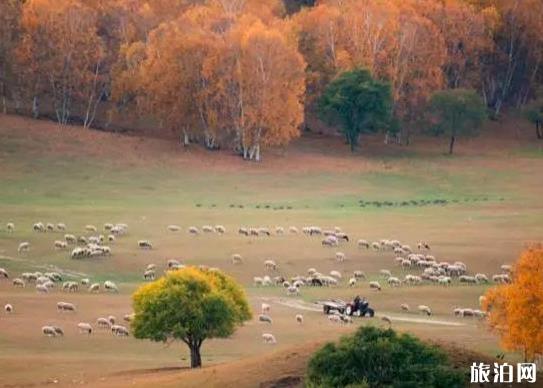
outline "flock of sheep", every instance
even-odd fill
[[[396,240],[383,239],[371,242],[360,238],[355,245],[362,250],[371,250],[391,255],[392,262],[405,276],[394,276],[391,269],[382,269],[371,281],[363,270],[358,269],[345,276],[338,270],[333,270],[326,274],[321,273],[315,268],[309,268],[305,274],[295,274],[288,277],[281,273],[278,263],[272,259],[268,259],[263,262],[263,268],[268,274],[253,277],[253,284],[257,287],[268,287],[275,286],[284,287],[288,296],[298,296],[304,287],[331,287],[344,284],[354,288],[360,281],[366,281],[370,290],[381,291],[383,283],[391,287],[413,286],[432,283],[444,286],[448,286],[455,282],[470,284],[490,283],[490,279],[497,283],[510,283],[511,266],[505,264],[501,268],[501,272],[490,277],[482,273],[469,274],[467,266],[462,262],[439,261],[429,253],[431,249],[426,241],[417,242],[416,252],[408,245]],[[127,234],[129,227],[125,224],[105,223],[103,227],[104,234],[98,234],[98,227],[89,224],[84,227],[86,235],[63,234],[65,238],[53,240],[53,250],[69,250],[69,258],[80,259],[108,256],[112,254],[112,248],[104,243],[114,244],[116,239]],[[63,281],[63,275],[58,272],[23,272],[11,281],[13,286],[23,288],[33,283],[38,293],[46,293],[55,288],[67,293],[77,292],[84,287],[91,293],[100,292],[101,288],[109,292],[119,292],[117,285],[111,281],[106,281],[101,284],[85,278],[78,281],[70,280]],[[338,227],[328,230],[315,226],[306,226],[301,229],[301,233],[309,237],[319,236],[322,247],[337,248],[354,241]],[[248,227],[242,226],[237,229],[237,234],[249,237],[269,237],[273,235],[300,234],[300,230],[293,225],[288,228]],[[112,333],[118,336],[129,336],[129,330],[124,326],[115,324],[115,318],[111,316],[107,318],[98,318],[96,324],[99,329],[110,329]],[[223,225],[205,225],[201,227],[189,226],[186,231],[191,235],[208,234],[215,233],[221,235],[228,232]],[[48,223],[38,222],[32,225],[32,230],[38,233],[57,232],[63,233],[68,229],[64,223]],[[485,313],[480,310],[468,308],[455,308],[453,312],[455,316],[484,318]],[[42,333],[47,336],[55,337],[65,335],[61,327],[47,325],[42,327]],[[270,305],[263,302],[261,314],[257,317],[259,322],[271,324]],[[156,276],[156,264],[148,264],[143,273],[144,280],[154,280]],[[338,314],[332,314],[327,318],[334,323],[352,323],[351,317]],[[72,303],[58,302],[57,307],[58,311],[76,312],[76,308]],[[94,331],[92,325],[87,322],[79,322],[77,326],[81,333],[90,334]],[[18,253],[23,255],[30,251],[31,245],[27,240],[18,244]],[[167,270],[175,270],[185,267],[181,262],[172,259],[167,262]],[[241,254],[237,253],[231,256],[231,265],[244,265],[244,260]],[[336,251],[334,256],[335,262],[342,263],[349,259],[343,251]],[[141,249],[154,249],[150,240],[139,240],[136,245]],[[417,309],[422,314],[429,316],[433,313],[429,306],[420,304]],[[264,333],[262,337],[265,343],[277,343],[272,333]],[[172,233],[180,232],[182,228],[177,225],[169,225],[165,228]],[[15,224],[11,221],[5,226],[8,233],[15,232]],[[10,274],[4,269],[0,267],[0,278],[8,279]],[[304,319],[301,314],[296,314],[295,321],[303,325]],[[6,303],[5,310],[8,314],[14,311],[14,306]],[[401,304],[400,309],[404,312],[410,312],[408,304]],[[393,320],[387,316],[382,316],[382,320],[391,324]],[[125,315],[124,320],[129,322],[133,315]],[[421,271],[417,274],[407,273],[404,271]],[[210,270],[220,269],[200,266]]]

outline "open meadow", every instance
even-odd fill
[[[492,283],[464,284],[455,277],[449,286],[425,281],[419,285],[390,286],[379,271],[386,268],[397,278],[422,274],[422,268],[398,266],[391,250],[358,248],[357,240],[397,239],[417,252],[417,242],[427,241],[437,262],[465,262],[468,274],[500,274],[502,265],[512,263],[525,245],[543,237],[543,152],[529,141],[531,128],[519,128],[515,139],[501,132],[498,124],[490,124],[495,134],[458,143],[456,156],[444,156],[445,144],[433,139],[420,138],[409,147],[385,146],[381,137],[364,137],[361,150],[351,156],[340,138],[326,138],[311,134],[296,141],[286,150],[270,150],[261,163],[246,162],[226,151],[210,152],[194,146],[185,149],[171,141],[57,126],[50,123],[7,116],[0,120],[0,267],[9,272],[10,279],[0,279],[0,305],[13,304],[13,313],[0,312],[0,386],[32,386],[51,383],[94,386],[115,379],[115,386],[130,385],[146,378],[163,386],[176,385],[176,374],[192,373],[194,378],[185,380],[187,386],[214,386],[223,381],[207,366],[231,362],[237,372],[273,368],[273,353],[314,344],[352,331],[358,325],[388,326],[379,318],[386,315],[392,319],[392,327],[436,341],[444,341],[494,357],[499,352],[498,339],[490,334],[479,319],[454,317],[454,307],[479,308],[478,298]],[[96,318],[114,315],[120,321],[131,312],[131,293],[144,282],[143,274],[148,264],[155,264],[159,276],[172,258],[186,265],[214,266],[236,278],[246,289],[255,317],[228,339],[204,342],[202,371],[191,372],[166,369],[188,366],[188,351],[183,344],[162,345],[128,337],[123,339],[95,326]],[[69,258],[73,247],[54,249],[54,240],[63,240],[66,233],[78,236],[107,235],[103,224],[128,224],[127,233],[110,242],[111,256],[77,259]],[[353,325],[331,323],[314,302],[330,298],[352,299],[356,295],[366,296],[377,313],[375,318],[355,318]],[[336,269],[342,276],[337,285],[326,287],[301,286],[298,296],[288,296],[283,286],[255,286],[253,277],[306,275],[310,267],[326,275]],[[11,279],[35,272],[59,272],[65,281],[77,281],[80,290],[72,293],[61,292],[61,282],[44,295],[29,281],[24,288],[13,287]],[[301,228],[314,225],[327,229],[341,228],[349,237],[349,242],[340,242],[338,247],[323,247],[322,236],[307,236]],[[84,277],[93,282],[113,281],[120,292],[89,293],[80,282]],[[291,372],[276,367],[251,380],[224,380],[227,386],[242,382],[250,386],[273,374],[280,377]],[[65,223],[66,231],[36,232],[31,229],[34,223]],[[237,232],[240,227],[269,227],[271,236],[244,236]],[[59,325],[66,334],[61,338],[48,338],[40,332],[43,325]],[[262,303],[271,304],[272,325],[256,321]],[[78,322],[90,322],[96,328],[91,336],[78,333]],[[56,312],[59,300],[76,304],[77,312]],[[201,232],[203,225],[224,225],[225,234]],[[350,287],[349,281],[356,269],[368,275]],[[261,333],[274,333],[276,345],[262,343]],[[417,305],[428,305],[433,313],[430,317],[418,313]],[[139,249],[138,240],[150,240],[153,249]],[[29,252],[17,253],[20,242],[30,242]],[[278,270],[266,270],[264,261],[275,260]],[[382,291],[370,290],[369,281],[380,281]],[[232,264],[232,254],[241,254],[242,264]],[[84,229],[89,223],[99,228],[95,234]],[[191,225],[200,228],[198,236],[188,232]],[[295,314],[304,314],[303,325],[296,323]],[[344,252],[345,260],[338,263],[335,252]],[[168,231],[167,225],[180,225],[179,232]],[[404,302],[412,308],[408,313],[399,308]],[[5,228],[9,221],[15,225],[11,233]],[[274,232],[277,226],[284,227],[284,235]],[[297,234],[289,232],[291,225],[300,230]],[[508,359],[517,360],[518,355],[508,354]]]

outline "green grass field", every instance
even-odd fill
[[[120,295],[61,294],[58,290],[46,295],[38,295],[31,284],[23,290],[15,289],[6,281],[0,281],[0,304],[14,303],[15,313],[9,316],[0,312],[0,372],[4,383],[19,384],[42,383],[54,379],[86,382],[123,370],[163,367],[187,363],[185,349],[179,345],[169,347],[133,339],[121,340],[100,332],[90,338],[78,335],[74,325],[83,320],[93,323],[97,317],[114,313],[118,317],[130,312],[130,293],[143,281],[142,274],[147,264],[155,263],[161,272],[169,258],[177,258],[188,264],[218,266],[244,284],[256,313],[262,300],[288,299],[282,288],[255,288],[252,277],[266,275],[263,262],[271,257],[279,264],[279,273],[288,277],[304,273],[312,266],[324,274],[335,268],[345,275],[337,288],[303,288],[299,299],[309,302],[332,297],[351,298],[356,294],[366,295],[379,314],[401,317],[392,326],[427,338],[450,341],[475,349],[492,356],[498,352],[498,340],[477,320],[454,318],[453,307],[478,307],[478,298],[487,286],[453,285],[449,288],[432,285],[392,288],[385,285],[382,292],[371,292],[366,281],[351,289],[346,284],[354,269],[364,270],[370,279],[379,279],[379,269],[390,269],[398,278],[421,270],[405,271],[394,265],[394,253],[359,250],[353,241],[336,249],[322,248],[319,238],[295,235],[249,238],[236,234],[238,226],[294,226],[319,225],[325,228],[341,227],[354,240],[399,239],[415,248],[418,240],[428,240],[438,261],[464,261],[470,273],[482,272],[490,276],[500,272],[500,265],[513,262],[526,243],[540,240],[543,235],[543,178],[543,159],[535,146],[520,140],[505,148],[506,141],[487,146],[482,138],[467,142],[459,156],[442,156],[434,140],[425,140],[407,149],[388,149],[375,137],[357,155],[349,155],[340,140],[313,138],[299,140],[285,152],[269,151],[262,164],[245,163],[227,152],[208,153],[195,146],[186,151],[164,140],[90,132],[75,128],[61,129],[53,125],[10,117],[0,122],[0,265],[14,277],[24,271],[43,271],[53,267],[76,279],[88,276],[93,281],[113,280],[120,285]],[[261,332],[274,332],[280,348],[317,338],[332,338],[353,328],[332,326],[319,312],[305,311],[306,322],[303,330],[294,323],[296,309],[273,303],[274,325],[266,328],[254,321],[239,330],[233,338],[204,344],[204,365],[268,353],[271,348],[261,343]],[[128,223],[130,232],[111,245],[114,254],[107,258],[71,260],[68,251],[54,251],[52,241],[63,238],[61,233],[32,233],[31,226],[37,221],[67,224],[67,233],[85,236],[85,224]],[[58,322],[66,328],[67,336],[60,341],[43,338],[39,328],[49,322]],[[187,227],[221,224],[227,228],[227,234],[190,236]],[[77,314],[59,316],[54,307],[58,300],[74,301],[78,306]],[[434,315],[426,319],[415,311],[418,304],[431,305]],[[139,250],[137,240],[150,239],[155,248],[148,251]],[[23,256],[16,253],[21,241],[31,242],[31,251]],[[230,256],[239,252],[244,258],[244,265],[231,265]],[[340,264],[333,259],[337,250],[344,252],[348,259]],[[180,233],[167,232],[166,226],[173,223],[183,227]],[[402,314],[399,304],[408,302],[414,312]],[[443,321],[452,325],[421,323],[421,319]],[[15,222],[15,233],[7,233],[5,223]],[[379,319],[355,323],[383,325]],[[37,363],[37,367],[27,372],[27,362]]]

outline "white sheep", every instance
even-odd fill
[[[218,234],[222,234],[226,233],[226,228],[222,225],[215,225],[215,230]]]
[[[379,242],[372,242],[371,246],[373,250],[377,251],[381,249],[381,246]]]
[[[77,326],[81,334],[88,334],[88,335],[92,334],[92,327],[89,323],[81,322],[77,324]]]
[[[152,270],[146,270],[143,275],[145,281],[146,280],[154,280],[156,275],[154,270],[150,269]]]
[[[342,252],[336,252],[335,258],[336,256],[336,261],[341,262],[345,261],[346,257],[344,253]]]
[[[401,280],[400,280],[396,277],[392,277],[392,276],[387,279],[388,284],[392,287],[399,287],[401,284]]]
[[[43,284],[37,284],[36,287],[36,291],[39,293],[47,293],[49,292],[49,288]]]
[[[485,303],[487,298],[485,297],[487,296],[482,295],[480,296],[479,297],[479,306],[483,306]]]
[[[68,311],[75,312],[76,310],[76,308],[74,304],[66,302],[62,302],[62,301],[57,303],[57,309],[59,312]]]
[[[13,311],[13,306],[10,304],[6,304],[4,307],[4,309],[6,312],[7,313],[12,313]]]
[[[321,242],[322,246],[335,247],[336,247],[339,245],[339,241],[337,237],[335,236],[329,235],[331,236],[326,236]]]
[[[277,265],[275,261],[273,260],[266,260],[264,263],[265,268],[268,270],[277,270]]]
[[[6,224],[6,228],[9,233],[11,233],[15,230],[15,226],[13,222],[9,222]]]
[[[65,241],[55,240],[54,243],[54,248],[59,250],[61,249],[65,249],[67,247],[67,243]]]
[[[370,287],[370,289],[374,289],[380,291],[381,291],[381,284],[380,286],[379,282],[375,281],[370,281],[369,285]]]
[[[28,252],[30,248],[30,243],[28,242],[21,242],[18,247],[18,253]]]
[[[152,243],[150,241],[146,240],[139,240],[138,242],[138,246],[142,249],[152,249],[153,247]]]
[[[271,309],[271,305],[266,303],[262,303],[261,306],[261,310],[262,314],[269,314]]]
[[[353,276],[357,279],[366,279],[366,275],[363,271],[359,270],[355,270],[353,273]]]
[[[97,293],[100,291],[100,284],[98,283],[94,283],[90,285],[88,289],[88,292]]]
[[[42,222],[38,222],[34,224],[33,225],[33,231],[40,232],[45,232],[46,230],[45,226]]]
[[[242,264],[243,260],[241,255],[239,254],[233,254],[232,257],[232,264]]]
[[[66,243],[71,244],[75,244],[77,241],[77,237],[71,234],[66,234],[65,233],[64,238],[66,242]]]
[[[269,344],[276,344],[276,339],[274,335],[270,333],[265,333],[261,335],[264,341],[264,343]]]
[[[96,232],[97,230],[96,226],[92,225],[86,225],[85,228],[86,231],[89,232]]]
[[[53,232],[55,228],[53,224],[51,223],[47,223],[46,225],[46,229],[49,231]]]
[[[206,225],[202,226],[202,231],[205,233],[211,233],[215,230],[214,229],[211,225]]]
[[[280,226],[277,226],[275,229],[275,233],[278,235],[283,235],[284,233],[284,228]]]
[[[349,285],[350,287],[354,287],[356,285],[357,281],[358,280],[354,277],[353,277],[349,279]]]
[[[304,320],[303,315],[301,314],[296,314],[295,318],[297,323],[299,324],[303,324]]]
[[[111,281],[105,281],[103,285],[105,290],[107,291],[114,292],[119,292],[117,285],[113,282]]]
[[[418,308],[419,312],[420,312],[429,316],[432,314],[431,310],[428,306],[424,305],[419,305]]]
[[[400,307],[402,311],[409,312],[410,310],[409,305],[404,303],[405,304],[401,304]]]
[[[386,269],[382,269],[379,272],[381,273],[379,274],[385,278],[388,278],[392,276],[391,271]]]
[[[181,230],[180,226],[176,225],[168,225],[167,228],[168,231],[173,232],[177,232]]]
[[[188,230],[189,234],[196,235],[198,235],[200,233],[198,228],[194,226],[190,226]]]
[[[7,279],[9,278],[9,274],[8,274],[7,270],[3,269],[5,268],[0,268],[0,278],[4,278]]]
[[[98,327],[103,329],[107,328],[108,330],[111,326],[111,324],[110,322],[107,318],[101,317],[99,317],[96,322]]]
[[[112,333],[117,336],[129,336],[129,331],[125,326],[119,325],[112,325],[111,328]]]
[[[54,327],[52,326],[43,326],[41,330],[44,335],[50,337],[56,337],[56,331]]]
[[[290,226],[289,229],[289,233],[293,234],[297,234],[299,233],[298,228],[294,226]]]
[[[357,242],[357,246],[360,248],[364,248],[369,249],[370,247],[370,245],[368,241],[363,239],[359,239]]]
[[[505,273],[511,273],[512,271],[512,266],[510,265],[501,265],[500,269]]]
[[[23,288],[25,287],[25,283],[23,279],[19,278],[14,278],[16,279],[13,279],[12,283],[14,287],[19,287]]]
[[[287,289],[287,295],[299,295],[300,292],[298,287],[294,286],[289,286]]]
[[[333,278],[341,279],[342,277],[341,273],[340,272],[336,270],[332,270],[331,272],[330,270],[330,276],[335,277]]]
[[[269,315],[265,314],[260,314],[258,317],[259,322],[265,322],[271,324],[272,324],[272,319]]]

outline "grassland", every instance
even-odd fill
[[[420,238],[429,241],[438,260],[463,260],[472,272],[497,273],[501,264],[513,262],[525,244],[542,239],[543,231],[543,160],[540,146],[529,141],[530,128],[515,131],[523,136],[511,139],[496,126],[492,135],[459,143],[459,154],[451,157],[442,154],[443,146],[437,139],[419,139],[410,147],[387,147],[377,138],[368,138],[360,152],[350,156],[341,140],[308,136],[286,149],[268,151],[262,164],[246,163],[227,152],[210,153],[193,146],[183,150],[172,141],[87,131],[77,128],[60,128],[48,123],[9,117],[0,119],[0,265],[13,274],[56,267],[75,279],[85,276],[97,281],[115,280],[122,290],[118,295],[59,294],[37,295],[31,286],[19,291],[4,281],[0,281],[0,304],[12,303],[17,310],[10,316],[0,313],[0,372],[3,384],[42,384],[56,380],[64,384],[107,382],[113,372],[187,365],[185,349],[180,345],[167,347],[133,339],[121,340],[101,332],[89,338],[78,335],[74,324],[80,321],[93,322],[99,316],[113,314],[119,317],[130,311],[130,294],[142,281],[142,271],[149,262],[162,269],[169,258],[181,259],[184,263],[216,266],[235,276],[246,288],[255,312],[262,301],[286,298],[282,288],[254,288],[252,277],[266,274],[262,261],[271,257],[277,261],[282,275],[303,274],[311,266],[324,273],[336,268],[346,275],[362,268],[372,279],[379,279],[378,270],[387,268],[400,277],[407,273],[394,266],[392,254],[358,250],[353,242],[340,248],[348,257],[344,263],[334,262],[335,250],[322,248],[318,239],[291,235],[252,239],[234,233],[239,226],[339,226],[355,239],[397,238],[414,246]],[[453,318],[453,307],[477,307],[477,299],[487,286],[418,287],[384,288],[381,293],[371,292],[365,281],[350,289],[344,280],[340,287],[304,289],[300,298],[307,302],[329,297],[351,298],[355,294],[367,295],[378,313],[400,318],[392,326],[430,339],[447,340],[492,356],[498,351],[498,341],[478,321]],[[210,341],[204,345],[204,365],[256,357],[312,341],[334,338],[353,329],[333,326],[318,312],[304,311],[306,321],[302,330],[293,319],[298,310],[273,302],[273,327],[266,327],[250,321],[230,339]],[[113,256],[96,260],[70,260],[67,252],[55,251],[51,246],[61,233],[35,234],[30,225],[39,221],[66,223],[71,234],[84,234],[84,225],[123,222],[129,224],[129,234],[112,244]],[[418,313],[400,313],[400,303],[431,305],[435,315],[429,320],[451,322],[447,325],[418,323]],[[185,231],[189,225],[224,224],[229,232],[223,236],[211,235],[191,236]],[[46,323],[60,323],[68,333],[61,341],[42,338],[39,328]],[[78,304],[77,315],[58,315],[54,306],[61,298]],[[280,341],[274,348],[261,343],[260,333],[271,330]],[[138,239],[151,239],[155,248],[149,252],[137,249]],[[33,247],[27,255],[17,255],[17,244],[28,240]],[[231,265],[229,259],[234,252],[242,254],[246,262],[240,266]],[[184,227],[178,234],[165,231],[169,223]],[[3,226],[10,220],[17,225],[14,233],[8,234]],[[356,324],[383,324],[377,320]]]

